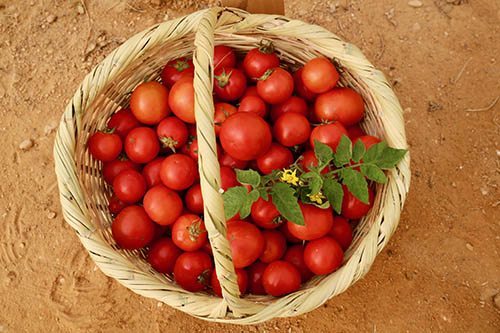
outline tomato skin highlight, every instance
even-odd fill
[[[258,228],[253,224],[243,221],[231,221],[227,223],[226,237],[229,241],[231,249],[233,262],[235,268],[243,268],[249,266],[259,258],[264,249],[264,238]]]
[[[173,224],[181,214],[184,208],[182,200],[178,194],[174,191],[161,184],[159,184],[149,189],[144,196],[143,201],[145,211],[152,220],[159,224],[164,226]]]
[[[134,206],[129,206],[123,209],[113,221],[111,226],[113,237],[119,246],[124,249],[138,249],[147,245],[152,239],[154,235],[154,223],[151,221],[142,207],[133,205]]]
[[[316,99],[314,108],[314,112],[317,118],[322,121],[338,121],[347,126],[351,126],[356,124],[361,121],[364,115],[364,102],[362,97],[354,90],[350,88],[346,88],[335,88],[320,95]]]
[[[324,93],[333,88],[337,83],[339,79],[339,75],[335,67],[331,62],[331,61],[323,57],[320,57],[309,60],[304,66],[301,75],[302,80],[304,84],[307,89],[316,94]]]
[[[294,223],[290,221],[287,222],[288,231],[294,236],[302,240],[313,240],[324,236],[331,230],[333,223],[333,213],[331,208],[323,209],[310,204],[299,203],[302,213],[304,217],[305,225],[303,226]]]
[[[147,163],[153,160],[158,154],[160,150],[160,145],[155,131],[148,127],[138,127],[131,130],[127,135],[125,142],[125,151],[127,155],[130,160],[136,163],[142,164]]]
[[[204,290],[210,282],[210,278],[212,273],[213,267],[212,261],[209,255],[201,251],[196,251],[192,252],[183,252],[177,259],[174,266],[174,278],[177,284],[186,290],[192,292],[198,292]]]
[[[154,125],[159,123],[164,118],[170,114],[170,109],[168,104],[169,92],[167,88],[158,82],[154,81],[149,82],[145,82],[138,85],[134,90],[130,98],[130,107],[133,114],[137,120],[146,125]]]
[[[304,261],[307,266],[314,274],[323,275],[331,273],[337,269],[342,263],[344,254],[340,245],[331,237],[327,236],[311,241],[306,245],[304,252]]]
[[[153,268],[160,273],[171,274],[173,271],[176,260],[181,255],[182,251],[175,245],[171,239],[167,238],[161,238],[152,244],[150,249],[148,253],[147,259]]]
[[[288,149],[281,145],[276,143],[272,143],[268,151],[263,154],[256,160],[258,168],[263,174],[270,174],[273,170],[277,170],[285,168],[289,166],[293,163],[293,156],[292,152]]]
[[[262,279],[265,291],[269,294],[276,297],[285,295],[296,291],[300,288],[301,276],[296,267],[292,264],[286,261],[278,260],[269,264],[264,271]]]

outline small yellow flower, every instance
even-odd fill
[[[323,205],[323,199],[325,199],[325,196],[320,192],[316,193],[311,195],[312,194],[309,194],[307,195],[311,201],[321,205],[322,203]]]
[[[299,181],[299,179],[296,174],[298,170],[284,169],[282,174],[280,178],[281,181],[287,183],[297,186]]]

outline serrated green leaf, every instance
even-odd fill
[[[334,162],[337,167],[340,167],[350,162],[352,155],[352,143],[348,136],[344,135],[343,135],[337,147],[336,151],[334,155]]]
[[[260,196],[259,191],[254,189],[249,193],[245,197],[245,199],[243,203],[239,212],[240,212],[240,219],[244,219],[250,215],[251,209],[252,206],[254,202],[258,200],[259,196]]]
[[[387,145],[385,142],[381,142],[371,146],[367,151],[363,157],[363,162],[366,163],[375,163],[382,155],[384,151],[387,147]]]
[[[352,160],[357,163],[358,162],[363,158],[363,156],[366,152],[366,148],[364,144],[361,140],[358,139],[355,143],[353,147],[352,156]]]
[[[407,150],[403,149],[399,149],[388,147],[386,147],[383,152],[381,157],[377,160],[375,164],[379,167],[383,169],[390,169],[397,165],[405,155],[407,151]]]
[[[261,180],[261,177],[259,173],[255,171],[250,169],[248,170],[243,170],[235,169],[236,173],[237,179],[241,184],[247,184],[256,187],[260,184]]]
[[[315,172],[310,171],[310,172],[303,173],[300,177],[301,178],[304,180],[305,180],[313,178],[317,176],[317,173]]]
[[[357,198],[364,203],[369,204],[368,184],[364,176],[359,172],[353,169],[343,169],[341,173],[342,183],[347,186],[347,189]]]
[[[374,181],[378,183],[386,183],[387,181],[386,175],[384,173],[378,166],[371,164],[363,164],[359,167],[363,175],[369,179]]]
[[[323,180],[321,176],[317,174],[316,173],[316,177],[311,178],[309,182],[309,187],[311,191],[310,194],[314,194],[318,193],[321,189],[323,184]]]
[[[268,191],[266,188],[262,188],[262,187],[258,189],[260,197],[264,200],[267,201],[269,200],[269,196]]]
[[[276,207],[282,216],[287,220],[296,224],[300,225],[304,225],[304,218],[297,199],[294,195],[295,194],[295,190],[287,184],[281,183],[275,183],[271,190],[271,194],[273,202]]]
[[[314,151],[315,155],[319,162],[319,164],[328,164],[333,158],[333,150],[327,145],[317,140],[314,140]]]
[[[343,198],[343,192],[342,185],[335,180],[336,179],[328,178],[324,180],[322,189],[323,193],[326,197],[335,211],[339,214],[341,213],[342,202]]]
[[[229,188],[229,189],[223,193],[224,208],[225,214],[226,219],[229,219],[235,216],[240,210],[246,200],[247,193],[247,189],[241,185],[236,187]]]

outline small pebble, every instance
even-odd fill
[[[480,190],[482,195],[484,196],[488,195],[489,192],[487,188],[486,187],[482,187]]]
[[[47,214],[47,216],[49,219],[53,219],[55,218],[57,214],[55,212],[51,211]]]
[[[53,124],[49,124],[44,127],[44,133],[46,136],[51,134],[57,127],[57,125]]]
[[[79,15],[83,15],[85,12],[85,11],[84,7],[80,4],[78,4],[76,8]]]
[[[497,157],[500,157],[500,150],[496,150],[496,153]]]
[[[418,0],[410,0],[409,2],[408,0],[408,5],[412,7],[417,8],[421,7],[423,5],[422,1]]]
[[[48,15],[46,19],[47,23],[51,24],[52,23],[56,21],[57,20],[57,16],[50,14],[52,15]]]
[[[163,305],[163,303],[162,302],[158,302],[157,305],[157,307],[162,307]]]
[[[28,150],[33,147],[34,143],[32,139],[27,139],[23,141],[19,144],[19,149],[24,150],[24,151]]]
[[[420,30],[421,28],[420,24],[417,22],[413,24],[412,28],[413,32],[414,30],[415,32]]]
[[[466,248],[471,251],[473,251],[473,247],[472,244],[468,243],[466,243]]]

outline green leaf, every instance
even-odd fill
[[[360,167],[362,174],[369,179],[374,181],[378,183],[386,183],[387,181],[386,175],[384,173],[378,166],[371,164],[362,164]]]
[[[323,193],[326,197],[335,211],[339,214],[341,213],[342,202],[343,198],[343,192],[342,185],[334,179],[330,178],[326,178],[323,182]]]
[[[315,177],[311,178],[311,179],[309,182],[309,187],[311,191],[310,194],[314,194],[318,193],[321,189],[323,184],[323,180],[321,176],[319,174],[315,174]]]
[[[244,219],[250,215],[251,209],[252,206],[254,202],[258,200],[259,196],[260,196],[259,191],[254,189],[249,193],[245,197],[245,199],[243,203],[239,212],[240,212],[240,219]]]
[[[353,147],[352,156],[352,160],[355,162],[359,162],[363,157],[363,156],[366,152],[366,148],[364,144],[361,140],[358,139],[355,143]]]
[[[271,194],[273,202],[276,207],[282,216],[287,220],[293,223],[300,225],[304,225],[304,218],[296,197],[295,196],[295,191],[292,187],[287,184],[283,183],[276,183],[271,190]]]
[[[337,147],[336,151],[334,155],[334,161],[336,166],[339,167],[344,165],[350,162],[352,155],[352,143],[348,136],[344,135],[343,135]]]
[[[342,180],[343,184],[347,186],[348,190],[357,198],[364,203],[368,204],[369,202],[368,188],[368,184],[366,180],[363,175],[359,172],[353,169],[343,169],[341,173]]]
[[[383,152],[382,156],[379,158],[375,164],[379,167],[383,169],[390,169],[397,165],[405,155],[408,151],[404,149],[399,149],[388,147],[386,147]]]
[[[315,172],[310,171],[310,172],[303,173],[300,177],[301,178],[304,180],[312,179],[313,178],[317,176],[317,173]]]
[[[315,155],[319,162],[319,164],[328,164],[333,158],[333,152],[331,148],[327,145],[317,140],[314,140],[314,151]]]
[[[256,187],[260,184],[261,180],[260,174],[259,173],[255,171],[250,169],[248,170],[243,170],[235,169],[237,177],[237,179],[240,183],[245,184],[252,185],[250,186]]]
[[[268,190],[266,188],[260,187],[262,188],[258,188],[259,193],[261,198],[266,201],[270,200],[269,199]]]
[[[246,200],[247,194],[247,189],[241,185],[236,187],[229,188],[229,189],[223,193],[224,208],[225,214],[226,219],[229,219],[233,217],[240,211],[243,204]]]
[[[381,142],[371,146],[367,151],[363,157],[363,162],[366,163],[376,163],[380,158],[384,152],[384,151],[387,147],[387,145],[385,142]]]

